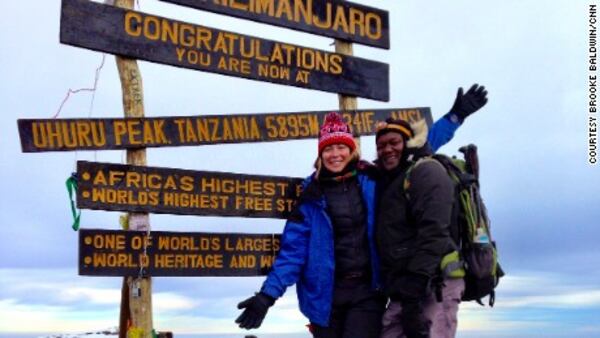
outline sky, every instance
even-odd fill
[[[359,109],[383,108],[430,107],[434,118],[439,118],[451,108],[458,87],[480,83],[489,91],[489,104],[467,120],[454,139],[439,151],[454,155],[462,144],[475,143],[479,146],[482,193],[490,214],[502,266],[507,273],[498,288],[496,306],[492,309],[465,302],[460,307],[458,337],[600,337],[600,251],[599,206],[600,166],[588,164],[588,8],[594,1],[542,0],[468,1],[369,0],[368,5],[390,11],[391,50],[354,45],[354,55],[390,64],[390,102],[358,99]],[[59,44],[60,1],[0,1],[3,18],[0,31],[0,101],[2,106],[0,175],[5,193],[0,196],[0,333],[21,332],[43,333],[89,331],[118,325],[121,278],[77,276],[77,233],[71,229],[72,218],[65,183],[77,160],[124,163],[124,151],[21,153],[16,120],[20,118],[52,118],[70,89],[91,87],[104,54]],[[145,116],[167,116],[325,110],[337,110],[338,100],[334,94],[236,78],[139,61],[143,81]],[[176,333],[243,333],[233,322],[239,313],[235,304],[259,290],[263,277],[162,277],[153,279],[154,327]],[[309,175],[316,152],[316,139],[296,141],[147,149],[148,165],[174,168],[301,177]],[[141,11],[203,25],[331,51],[331,39],[154,1],[139,1]],[[59,118],[122,118],[121,91],[114,56],[106,54],[94,94],[87,92],[72,95],[60,111]],[[177,231],[266,233],[283,231],[283,220],[161,215],[150,215],[152,230]],[[267,318],[257,333],[304,333],[307,321],[298,310],[293,287],[269,312]],[[83,210],[83,228],[119,229],[119,212]],[[375,159],[374,137],[361,137],[362,155],[367,160]]]

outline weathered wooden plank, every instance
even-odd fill
[[[86,119],[18,119],[18,126],[23,152],[66,151],[74,150],[127,149],[146,147],[169,147],[231,143],[264,142],[314,138],[318,137],[319,127],[328,111],[315,111],[309,112],[221,115],[138,118]],[[391,116],[413,122],[423,119],[431,126],[432,120],[430,108],[399,108],[395,109],[361,110],[340,112],[351,127],[355,136],[374,135],[376,121],[382,121]]]
[[[77,204],[78,208],[103,210],[213,216],[227,216],[269,218],[287,218],[301,190],[302,179],[288,177],[253,175],[140,166],[78,161],[77,166],[78,183]]]
[[[62,0],[60,41],[66,44],[139,59],[186,68],[280,84],[358,96],[383,101],[389,101],[389,66],[383,63],[335,53],[216,29],[178,21],[153,15],[96,3],[86,0]]]
[[[142,231],[127,231],[88,229],[80,229],[79,234],[79,275],[102,276],[153,276],[253,276],[266,275],[270,269],[279,250],[281,236],[277,234],[208,233],[194,232],[175,232],[153,231],[149,233]]]
[[[193,8],[279,26],[376,47],[390,49],[389,28],[389,15],[387,11],[351,2],[342,2],[334,0],[184,0],[160,0],[167,2],[182,5]]]

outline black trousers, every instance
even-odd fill
[[[343,285],[335,285],[330,322],[328,327],[322,327],[311,323],[313,338],[379,338],[382,326],[382,316],[385,309],[385,299],[383,295],[378,292],[371,290],[369,285],[365,282],[360,282],[358,285],[350,283]]]

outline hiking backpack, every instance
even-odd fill
[[[443,257],[440,268],[443,277],[464,278],[465,284],[465,290],[462,297],[463,301],[476,301],[482,306],[482,298],[489,296],[488,304],[493,307],[495,300],[495,289],[504,273],[499,265],[496,245],[492,238],[490,230],[490,223],[485,206],[479,192],[477,148],[472,144],[459,149],[464,155],[464,159],[453,158],[440,154],[436,154],[418,160],[407,172],[404,184],[405,189],[411,184],[408,180],[411,170],[422,162],[435,160],[440,163],[446,170],[454,184],[454,200],[450,225],[450,233],[458,249]]]

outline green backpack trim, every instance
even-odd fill
[[[411,184],[409,179],[412,170],[422,163],[434,161],[443,167],[455,185],[455,194],[456,200],[453,209],[453,215],[451,221],[451,232],[458,232],[456,236],[451,236],[458,249],[449,253],[443,257],[440,263],[440,271],[442,276],[452,278],[465,278],[467,289],[463,300],[475,300],[482,305],[481,297],[489,295],[489,303],[492,307],[495,300],[494,289],[499,279],[504,273],[498,263],[498,254],[494,243],[492,239],[486,210],[479,193],[479,184],[475,176],[467,172],[467,163],[463,160],[437,154],[430,157],[425,157],[412,164],[407,170],[403,185],[407,200],[411,200],[408,191]],[[478,284],[479,280],[484,286],[480,289],[478,285],[471,289],[470,285]]]

